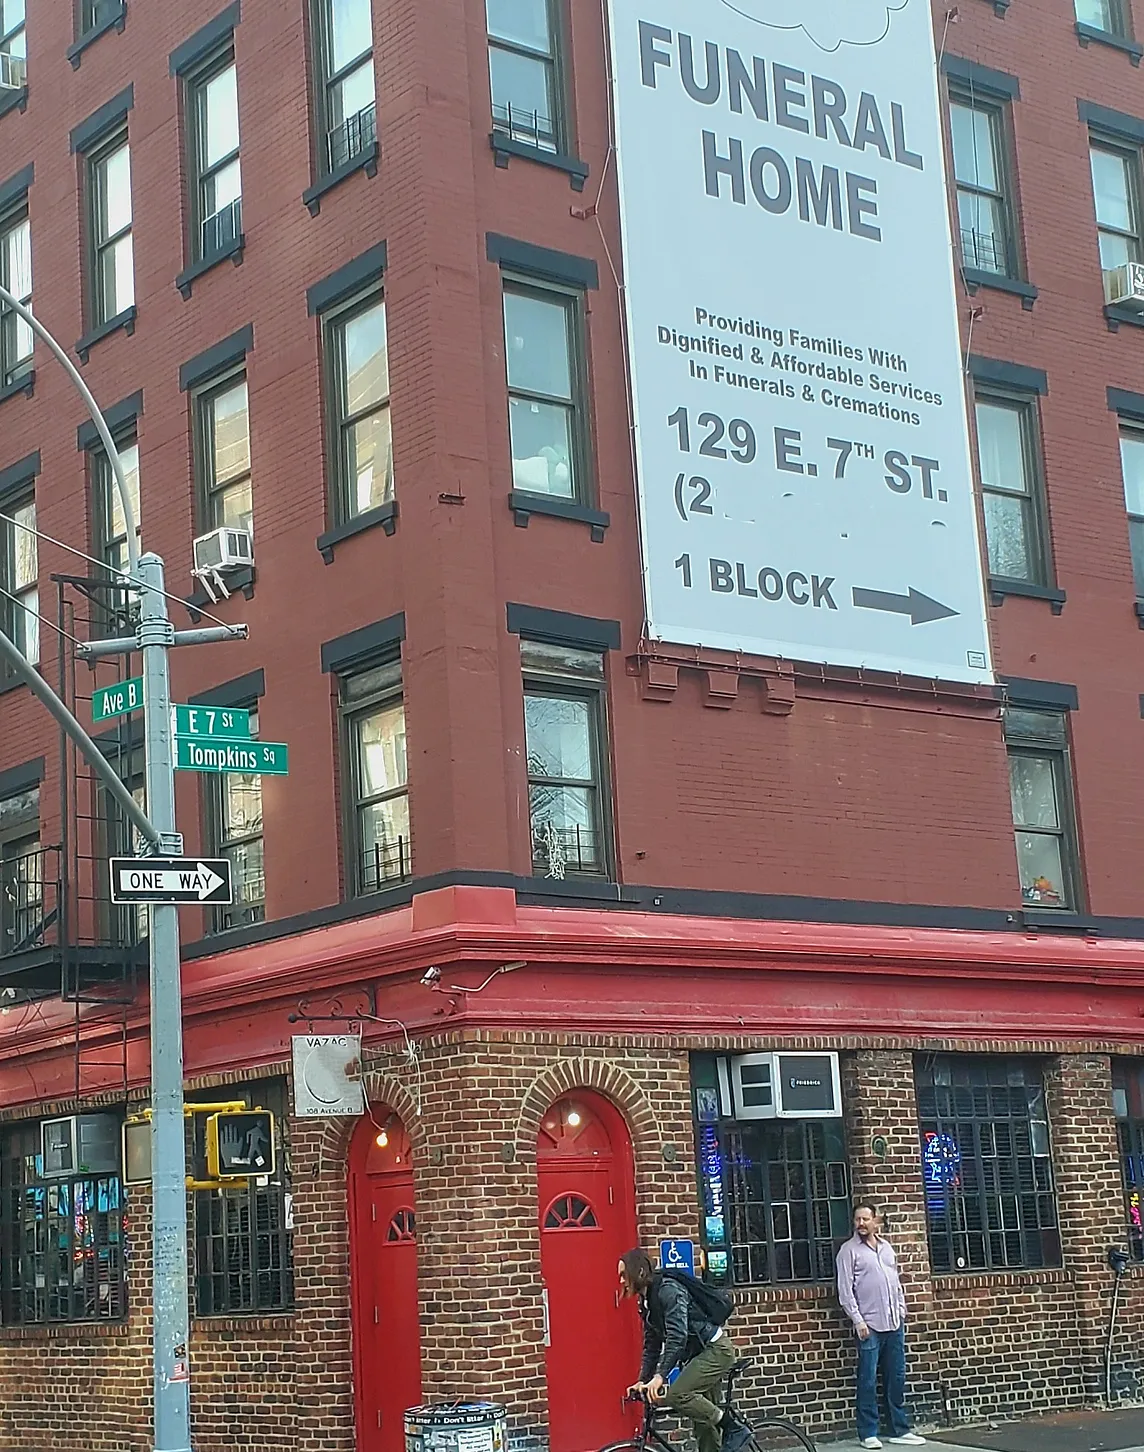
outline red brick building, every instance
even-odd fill
[[[851,1350],[829,1277],[855,1194],[884,1203],[912,1303],[913,1407],[933,1424],[1097,1402],[1144,1396],[1140,1155],[1144,1153],[1141,852],[1144,577],[1144,278],[1144,100],[1129,0],[977,0],[933,9],[996,687],[647,639],[629,411],[607,40],[602,7],[541,0],[322,0],[280,8],[85,0],[77,10],[0,0],[0,276],[78,356],[133,472],[146,544],[165,557],[177,620],[248,621],[249,642],[175,653],[175,698],[254,710],[260,738],[289,743],[289,776],[178,775],[178,816],[189,849],[231,856],[242,891],[234,909],[183,913],[188,1097],[259,1100],[280,1113],[280,1162],[268,1184],[192,1196],[195,1448],[392,1452],[411,1401],[491,1396],[508,1407],[514,1444],[586,1452],[616,1432],[615,1393],[632,1371],[632,1323],[612,1306],[615,1255],[628,1242],[690,1237],[738,1301],[736,1340],[759,1358],[745,1395],[830,1434],[850,1425]],[[45,1177],[40,1124],[75,1114],[117,1124],[146,1101],[145,919],[108,903],[105,858],[128,834],[26,689],[9,681],[0,702],[0,1448],[148,1446],[149,1194],[110,1165],[68,1178]],[[113,668],[77,666],[67,637],[108,633],[127,604],[107,574],[126,553],[105,459],[63,370],[0,315],[0,583],[7,627],[82,716]],[[361,1027],[370,1113],[357,1120],[296,1118],[291,1036]],[[837,1096],[826,1117],[752,1116],[779,1051],[803,1053]],[[227,571],[230,597],[214,605],[193,568],[192,540],[221,530],[253,537],[253,564]],[[127,782],[142,776],[137,716],[92,726]],[[1110,1368],[1103,1363],[1113,1282],[1107,1247],[1132,1250]]]

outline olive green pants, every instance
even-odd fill
[[[725,1332],[718,1340],[709,1344],[695,1357],[686,1363],[677,1379],[667,1388],[666,1397],[658,1405],[665,1406],[692,1422],[700,1452],[721,1452],[720,1409],[717,1398],[717,1389],[739,1357]]]

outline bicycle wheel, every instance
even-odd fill
[[[645,1443],[637,1438],[608,1444],[598,1452],[648,1452]]]
[[[751,1422],[752,1440],[749,1446],[756,1452],[816,1452],[815,1444],[809,1436],[793,1423],[781,1419],[767,1418]]]

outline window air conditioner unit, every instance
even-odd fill
[[[841,1101],[838,1054],[829,1052],[822,1053],[778,1051],[737,1056],[730,1059],[730,1076],[734,1117],[740,1120],[779,1118],[841,1118]]]
[[[25,87],[27,75],[27,65],[25,57],[0,52],[0,89],[21,90]]]
[[[1144,310],[1144,263],[1132,262],[1108,271],[1105,275],[1109,303],[1137,310]]]
[[[251,534],[246,530],[229,527],[221,527],[195,539],[193,543],[194,571],[196,575],[209,574],[253,566],[253,544]]]
[[[119,1173],[120,1164],[120,1123],[114,1115],[92,1114],[45,1120],[41,1125],[42,1174],[45,1179],[66,1178],[75,1175]]]

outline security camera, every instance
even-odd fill
[[[423,986],[432,987],[436,985],[440,979],[441,975],[440,969],[436,965],[431,965],[425,972],[420,981]]]

